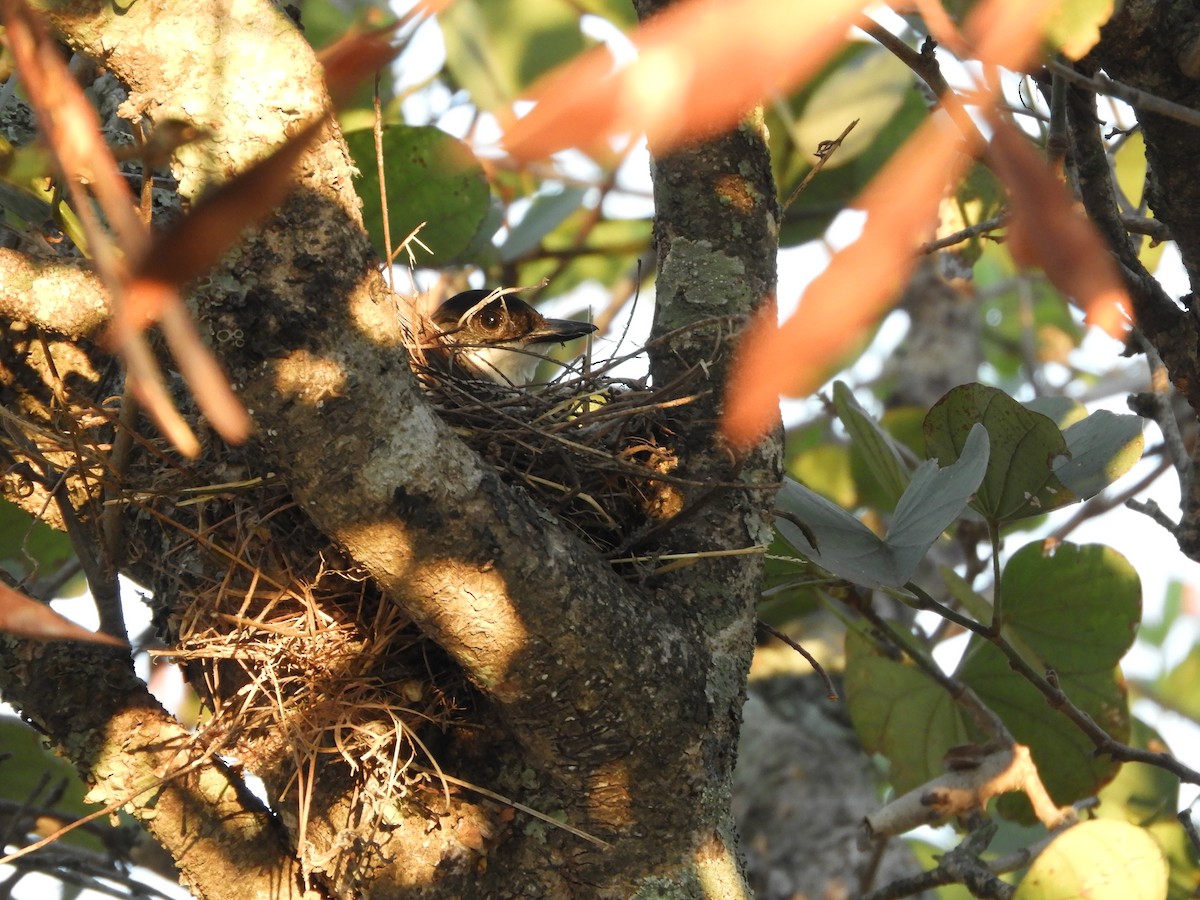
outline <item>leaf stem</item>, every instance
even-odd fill
[[[989,639],[999,639],[1003,628],[1001,575],[1000,560],[1000,538],[998,521],[988,517],[987,521],[989,540],[991,546],[993,575],[993,613],[991,625],[986,635]]]

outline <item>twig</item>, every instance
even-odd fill
[[[1153,499],[1143,502],[1132,498],[1125,501],[1126,508],[1147,516],[1174,536],[1179,528],[1178,524],[1167,515]]]
[[[1186,497],[1190,475],[1190,456],[1170,402],[1171,385],[1169,372],[1157,350],[1140,328],[1136,327],[1131,330],[1131,338],[1145,354],[1149,371],[1151,391],[1148,398],[1149,403],[1142,403],[1143,395],[1134,395],[1129,398],[1129,407],[1143,417],[1152,419],[1158,426],[1163,436],[1168,458],[1173,465],[1180,480],[1181,494]]]
[[[1086,521],[1122,505],[1126,505],[1147,488],[1171,467],[1170,459],[1164,458],[1150,473],[1120,494],[1110,497],[1103,493],[1089,500],[1066,522],[1049,536],[1055,540],[1065,540],[1070,533]]]
[[[758,626],[786,644],[803,656],[813,669],[821,678],[827,689],[827,699],[834,703],[840,699],[836,689],[830,677],[817,660],[801,645],[783,632],[761,619],[757,619]]]
[[[604,849],[610,849],[611,844],[576,827],[561,821],[510,798],[488,789],[440,772],[439,777],[450,783],[506,805],[532,816],[545,823],[574,835]],[[424,766],[414,763],[413,768],[419,771],[428,771]]]
[[[960,883],[967,887],[974,897],[1006,900],[1014,895],[1016,887],[997,878],[992,868],[979,857],[996,834],[997,826],[989,821],[970,834],[956,847],[941,857],[939,864],[935,869],[908,878],[900,879],[866,895],[863,900],[896,900],[941,886]]]
[[[1173,240],[1173,236],[1168,225],[1160,220],[1131,214],[1121,214],[1119,220],[1128,232],[1150,237],[1153,245]]]
[[[1141,111],[1156,113],[1195,126],[1200,126],[1200,111],[1173,102],[1112,79],[1100,72],[1090,77],[1078,72],[1073,68],[1060,62],[1053,60],[1047,63],[1048,69],[1054,74],[1077,86],[1094,93],[1114,97],[1127,103]]]
[[[961,243],[1005,226],[1008,220],[1008,212],[1004,212],[997,216],[980,222],[938,239],[929,241],[920,245],[917,252],[923,256]]]
[[[1002,634],[992,634],[990,628],[957,613],[922,591],[917,594],[926,608],[954,621],[981,638],[994,644],[1008,660],[1009,665],[1041,693],[1051,707],[1058,710],[1092,741],[1098,755],[1106,755],[1123,762],[1140,762],[1162,768],[1188,783],[1200,784],[1200,774],[1169,754],[1142,750],[1117,741],[1095,722],[1090,715],[1075,705],[1057,683],[1034,669]]]
[[[822,141],[815,152],[817,160],[809,171],[781,206],[784,213],[807,187],[841,146],[845,139],[858,123],[859,119],[854,119],[844,129],[838,137],[832,140]]]

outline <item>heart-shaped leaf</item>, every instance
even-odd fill
[[[1052,670],[1071,701],[1120,742],[1128,739],[1130,722],[1126,693],[1118,662],[1131,645],[1141,613],[1141,585],[1136,571],[1123,556],[1107,546],[1063,543],[1049,551],[1041,541],[1022,547],[1008,562],[1001,577],[1006,636],[1037,672]],[[1109,758],[1096,756],[1092,742],[1064,717],[1047,708],[1040,692],[1010,666],[1007,658],[990,642],[973,636],[955,675],[974,689],[987,705],[1002,717],[1018,741],[1030,747],[1044,783],[1057,803],[1065,804],[1090,795],[1114,775],[1119,765]]]
[[[987,430],[992,445],[987,471],[972,506],[992,522],[1007,522],[1042,513],[1078,499],[1054,474],[1055,460],[1068,454],[1067,443],[1055,423],[1047,417],[1027,409],[1003,392],[980,384],[968,384],[951,389],[928,413],[924,427],[928,455],[944,464],[957,460],[972,426],[981,423]]]
[[[787,480],[777,499],[778,510],[787,515],[776,520],[781,536],[801,554],[839,577],[867,587],[897,589],[907,583],[930,545],[960,515],[983,478],[988,463],[988,437],[983,427],[973,427],[956,462],[941,469],[931,460],[918,467],[896,508],[893,523],[885,539],[878,536],[847,511],[797,482]],[[815,538],[815,547],[805,529]]]

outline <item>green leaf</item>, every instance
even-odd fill
[[[1141,206],[1146,181],[1147,167],[1144,137],[1140,131],[1134,131],[1124,136],[1119,146],[1112,154],[1112,163],[1117,184],[1131,208],[1135,209]]]
[[[605,219],[598,222],[592,221],[592,210],[576,209],[562,224],[546,236],[542,246],[552,255],[535,258],[520,266],[516,284],[533,284],[548,276],[552,276],[556,293],[565,293],[581,283],[593,281],[603,284],[611,284],[634,269],[637,258],[646,251],[651,233],[651,222],[647,219]],[[571,260],[564,268],[563,258]]]
[[[455,82],[469,93],[472,102],[481,109],[492,110],[511,104],[542,75],[583,51],[588,45],[579,27],[580,13],[570,0],[457,0],[438,15],[446,52],[447,70]]]
[[[1096,820],[1079,824],[1061,833],[1038,855],[1017,888],[1013,900],[1065,900],[1069,898],[1091,898],[1095,900],[1166,900],[1168,869],[1161,848],[1147,831],[1124,822],[1109,820]]]
[[[1100,803],[1096,815],[1102,818],[1115,818],[1143,827],[1159,822],[1175,822],[1179,791],[1178,778],[1161,767],[1139,762],[1124,762],[1117,775],[1098,795]],[[1138,749],[1169,753],[1165,742],[1155,730],[1139,719],[1133,718],[1130,745]]]
[[[81,818],[97,808],[83,801],[87,790],[74,767],[45,748],[40,737],[26,724],[14,716],[0,716],[0,797],[15,806],[30,802],[33,789],[45,778],[47,787],[41,796],[32,799],[34,807],[45,802],[47,795],[63,789],[54,807],[68,819]],[[88,829],[77,829],[63,837],[68,843],[97,852],[105,852],[104,842],[93,832],[89,833]]]
[[[978,592],[960,575],[949,567],[940,566],[938,570],[950,595],[960,604],[965,611],[977,621],[982,622],[987,622],[991,620],[993,608],[991,602]]]
[[[546,236],[552,232],[572,214],[582,207],[583,199],[587,192],[586,188],[565,186],[559,190],[535,196],[529,208],[518,224],[512,227],[506,240],[500,248],[500,258],[506,262],[510,262],[538,247]]]
[[[874,44],[861,43],[848,45],[819,75],[799,91],[768,106],[766,119],[770,138],[772,163],[782,198],[787,198],[813,166],[820,141],[835,139],[856,116],[861,120],[831,160],[786,212],[780,235],[781,246],[792,246],[820,237],[834,217],[867,185],[900,146],[929,115],[923,99],[914,87],[911,75],[896,67],[895,61],[883,62],[882,48]],[[803,140],[817,143],[797,144],[793,136],[809,114],[809,104],[828,80],[844,78],[852,82],[860,71],[876,66],[888,66],[887,83],[880,91],[888,96],[887,106],[894,102],[894,93],[901,81],[908,81],[898,109],[886,116],[861,107],[859,112],[815,109],[804,128]],[[838,75],[844,68],[851,73],[845,76]]]
[[[1168,900],[1195,900],[1198,885],[1200,885],[1200,861],[1197,850],[1180,822],[1175,820],[1157,822],[1147,827],[1148,833],[1157,841],[1167,860],[1169,868]]]
[[[974,428],[968,437],[961,455],[953,464],[941,469],[931,460],[918,467],[898,504],[887,537],[883,540],[849,513],[808,488],[788,479],[777,498],[777,507],[805,525],[815,537],[819,547],[814,546],[799,525],[780,516],[776,523],[781,535],[801,554],[839,577],[867,587],[897,589],[907,583],[931,544],[963,510],[986,470],[988,455],[987,436],[983,428]]]
[[[991,453],[986,474],[972,506],[988,519],[1000,523],[1041,514],[1077,499],[1055,475],[1053,469],[1056,459],[1067,454],[1066,441],[1054,422],[1045,416],[1028,410],[1003,392],[980,384],[968,384],[951,389],[930,411],[925,420],[927,454],[945,464],[957,459],[973,426],[980,422],[987,430],[991,444]]]
[[[1166,585],[1163,601],[1157,618],[1153,620],[1144,620],[1139,629],[1139,640],[1161,650],[1168,636],[1175,625],[1184,607],[1187,588],[1178,578],[1171,578]]]
[[[858,402],[850,388],[844,382],[836,381],[833,387],[833,404],[839,417],[850,436],[854,449],[862,456],[871,474],[883,490],[891,505],[898,501],[908,484],[908,473],[895,442]]]
[[[1050,418],[1060,430],[1064,431],[1071,426],[1085,419],[1088,415],[1086,407],[1081,403],[1071,398],[1062,396],[1044,396],[1027,401],[1022,404],[1025,408]]]
[[[1141,458],[1144,446],[1141,418],[1135,415],[1118,415],[1105,410],[1099,410],[1067,428],[1063,433],[1070,454],[1069,458],[1057,460],[1054,467],[1055,476],[1079,498],[1086,499],[1097,494],[1124,474]]]
[[[890,120],[901,110],[908,95],[913,92],[913,77],[911,71],[891,53],[878,44],[870,43],[833,70],[814,87],[793,130],[793,141],[797,146],[815,151],[822,141],[836,138],[855,118],[860,123],[851,131],[823,169],[825,173],[850,163],[865,152]]]
[[[1007,563],[1000,579],[1005,611],[1004,632],[1030,666],[1040,673],[1052,669],[1070,699],[1118,741],[1126,741],[1130,730],[1127,695],[1117,663],[1132,644],[1141,612],[1141,588],[1138,574],[1123,556],[1106,546],[1063,543],[1047,554],[1041,541],[1022,547]],[[1003,719],[1019,742],[1029,745],[1044,783],[1057,803],[1064,804],[1091,795],[1116,774],[1117,764],[1107,757],[1096,757],[1093,743],[1063,716],[1048,709],[1042,695],[1009,665],[1008,660],[991,642],[973,636],[956,672]],[[1006,815],[1017,814],[1011,802],[1000,807]]]
[[[967,742],[968,734],[956,705],[949,693],[910,662],[885,655],[876,644],[852,631],[847,634],[844,685],[848,710],[859,738],[867,751],[882,753],[890,762],[889,780],[899,795],[944,772],[943,754],[950,748]]]
[[[0,567],[18,580],[32,576],[44,578],[57,572],[75,555],[66,532],[60,532],[35,519],[21,508],[5,500],[0,500]]]
[[[1049,281],[1021,276],[1006,245],[984,241],[981,254],[974,268],[974,282],[979,295],[987,298],[981,303],[980,316],[985,325],[983,345],[986,358],[1005,379],[1024,379],[1022,348],[1031,332],[1038,361],[1065,361],[1069,351],[1079,346],[1083,336],[1083,328],[1073,319],[1070,307]]]
[[[1114,8],[1114,0],[1059,0],[1053,7],[1045,22],[1045,37],[1052,48],[1059,51],[1069,59],[1077,60],[1084,56],[1098,41],[1100,27],[1110,19]]]
[[[421,223],[425,223],[417,238],[433,252],[433,259],[421,259],[423,265],[440,266],[455,261],[476,235],[489,209],[489,187],[481,166],[467,145],[432,126],[390,126],[383,132],[382,141],[392,242],[397,245]],[[364,223],[381,258],[385,254],[378,174],[373,133],[364,129],[345,136],[360,175],[357,190],[363,202]]]
[[[1170,707],[1182,715],[1195,719],[1200,718],[1200,692],[1195,689],[1200,683],[1200,644],[1194,644],[1184,658],[1164,676],[1158,680],[1155,690],[1170,702]]]
[[[796,480],[802,483],[816,485],[818,493],[845,509],[856,507],[859,502],[859,492],[851,473],[849,452],[845,444],[830,442],[805,449],[790,456],[787,465],[787,472]]]

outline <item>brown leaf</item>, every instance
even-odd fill
[[[147,228],[137,213],[131,193],[101,132],[99,118],[71,73],[43,20],[22,0],[2,0],[7,41],[52,157],[66,182],[74,191],[86,183],[113,229],[126,256],[138,256],[146,246]],[[96,263],[116,263],[116,258],[100,256]],[[117,274],[115,270],[101,273],[107,282]],[[103,253],[103,247],[92,247],[93,254]]]
[[[65,618],[43,603],[38,602],[0,582],[0,631],[37,640],[80,640],[122,647],[129,646],[124,642],[109,635],[91,631]]]
[[[366,32],[351,30],[320,51],[316,56],[324,68],[327,87],[335,105],[340,107],[347,102],[364,79],[371,77],[395,58],[402,48],[391,43],[391,39],[402,23],[398,21],[382,28]]]
[[[780,3],[775,0],[732,0],[718,5],[705,0],[685,0],[640,26],[632,36],[639,58],[614,73],[611,56],[600,47],[556,69],[530,91],[537,104],[524,118],[507,123],[504,145],[511,155],[522,160],[539,158],[573,145],[592,152],[603,151],[614,137],[644,131],[656,153],[731,127],[769,92],[791,88],[816,72],[844,41],[854,15],[865,4],[860,0],[829,0],[823,3]]]
[[[1132,309],[1125,286],[1107,245],[1094,226],[1078,207],[1062,182],[1021,131],[1005,119],[992,117],[993,138],[986,153],[989,163],[1008,191],[1010,208],[1009,245],[1013,257],[1019,264],[1040,267],[1063,294],[1073,298],[1086,312],[1088,322],[1102,328],[1113,337],[1122,338],[1130,320],[1128,311]]]
[[[916,262],[916,249],[936,220],[938,203],[963,170],[967,158],[959,152],[958,135],[943,118],[929,120],[888,163],[853,205],[868,214],[861,236],[837,254],[803,293],[797,312],[781,326],[775,327],[773,307],[763,313],[747,330],[738,351],[737,361],[728,386],[723,431],[733,445],[746,448],[759,440],[777,419],[779,394],[804,395],[823,383],[840,359],[864,339],[869,328],[889,309]]]

